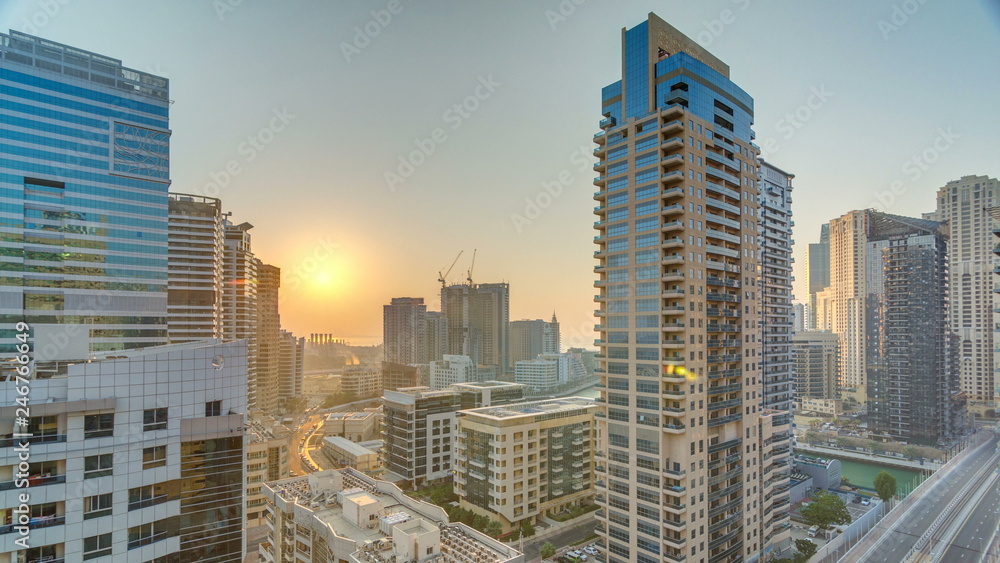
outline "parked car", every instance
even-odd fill
[[[860,504],[862,501],[863,500],[861,496],[855,496],[852,502],[855,504]]]
[[[588,554],[592,555],[592,556],[600,554],[599,553],[599,552],[596,547],[595,547],[591,545],[584,548],[584,551]]]
[[[861,502],[861,503],[863,506],[867,506],[871,504],[871,500],[868,498],[864,498]]]

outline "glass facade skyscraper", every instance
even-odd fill
[[[624,58],[621,79],[603,88],[601,132],[596,135],[596,242],[599,367],[602,409],[598,413],[599,452],[595,464],[599,533],[608,562],[705,562],[766,559],[790,543],[787,504],[789,412],[769,410],[763,401],[764,326],[761,237],[773,237],[778,224],[788,224],[785,193],[780,202],[760,199],[758,149],[753,143],[753,99],[730,79],[728,66],[652,13],[648,20],[622,32]],[[777,324],[782,313],[790,323],[786,286],[772,286],[766,320]],[[764,226],[763,203],[785,213]]]
[[[168,80],[123,67],[121,61],[13,31],[0,37],[0,249],[0,354],[14,352],[13,324],[24,320],[32,326],[37,359],[77,359],[89,353],[167,344],[167,239],[169,167]]]

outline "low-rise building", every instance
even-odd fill
[[[809,397],[803,397],[795,399],[795,408],[797,413],[801,414],[814,413],[825,416],[838,417],[842,412],[842,401],[835,399],[820,399]]]
[[[440,561],[444,563],[522,563],[525,559],[521,552],[462,524],[451,524],[443,508],[406,496],[396,485],[369,477],[356,470],[348,468],[314,473],[310,475],[266,484],[263,491],[267,499],[269,539],[258,547],[262,563],[288,562],[321,563],[335,562],[370,563],[393,561]]]
[[[506,530],[523,521],[536,522],[537,517],[547,512],[556,513],[573,505],[577,505],[593,496],[593,445],[596,430],[594,419],[598,406],[594,400],[581,396],[459,411],[458,417],[458,438],[455,456],[455,492],[459,495],[462,506],[501,522]]]
[[[373,411],[365,411],[361,412],[334,412],[329,414],[323,426],[324,434],[329,437],[334,436],[343,437],[354,442],[360,442],[375,439],[379,437],[378,413]]]
[[[835,459],[811,458],[797,454],[794,458],[793,472],[799,472],[810,476],[813,480],[814,487],[820,489],[835,489],[841,487],[841,462]]]
[[[359,399],[369,398],[378,396],[382,389],[382,373],[380,367],[364,365],[356,365],[344,368],[341,377],[341,391],[346,394]]]
[[[381,465],[378,452],[339,436],[325,438],[322,445],[322,450],[333,463],[340,467],[350,467],[363,472],[370,472],[379,469]]]

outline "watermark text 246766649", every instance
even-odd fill
[[[18,341],[16,348],[18,354],[14,359],[15,364],[13,378],[15,385],[15,431],[12,436],[12,445],[17,458],[14,477],[16,487],[26,489],[29,485],[30,439],[32,435],[30,431],[29,377],[31,370],[31,345],[29,341],[29,326],[23,322],[17,322],[15,329],[15,337]],[[18,506],[13,509],[12,522],[17,533],[14,543],[22,549],[29,549],[30,496],[26,490],[18,494]]]

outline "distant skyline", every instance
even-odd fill
[[[171,80],[172,192],[218,196],[235,222],[251,222],[255,255],[282,268],[282,326],[298,334],[333,333],[362,345],[381,341],[382,306],[398,296],[424,297],[429,309],[438,310],[439,274],[464,250],[448,281],[463,282],[476,248],[475,282],[510,282],[511,319],[560,317],[564,346],[593,346],[593,137],[600,119],[599,89],[616,79],[621,32],[655,12],[729,65],[732,77],[755,99],[757,141],[767,161],[794,174],[795,296],[805,300],[804,256],[808,243],[818,240],[820,224],[854,209],[874,207],[896,214],[918,216],[935,208],[935,190],[962,175],[1000,175],[1000,112],[992,110],[1000,84],[1000,10],[992,0],[807,3],[790,1],[715,0],[701,3],[579,0],[497,3],[447,1],[428,5],[407,0],[324,4],[299,0],[276,4],[250,0],[163,4],[143,0],[54,3],[23,0],[0,5],[0,29],[15,29],[122,60],[125,66],[165,76]]]

